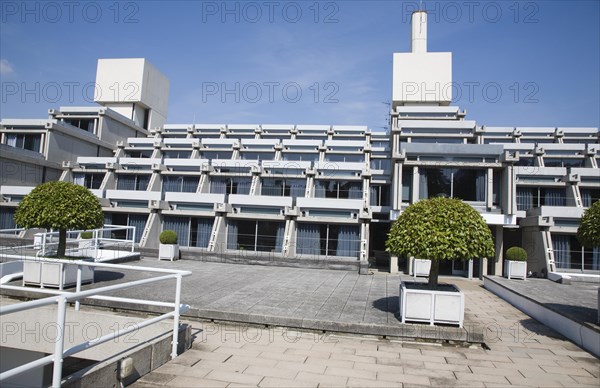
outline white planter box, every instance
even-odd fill
[[[169,261],[177,260],[179,257],[179,245],[175,244],[160,244],[159,247],[159,260],[171,260]]]
[[[527,261],[516,261],[504,260],[504,276],[510,279],[514,278],[521,279],[525,280],[527,273]]]
[[[400,287],[400,313],[402,324],[408,321],[419,322],[428,322],[431,326],[435,323],[451,324],[455,324],[462,328],[464,319],[464,294],[457,286],[444,284],[439,286],[440,290],[429,290],[426,283],[401,282]]]
[[[42,259],[35,261],[24,261],[23,266],[23,285],[36,285],[42,287],[49,287],[62,289],[66,287],[76,286],[77,280],[77,265],[57,262],[51,259]],[[94,279],[94,267],[82,266],[82,273],[81,284],[93,283]]]
[[[424,277],[428,277],[430,272],[431,266],[431,260],[415,259],[413,259],[413,271],[412,275],[416,277],[419,276]]]
[[[81,239],[83,240],[79,240],[78,245],[79,250],[78,255],[86,257],[94,258],[95,259],[97,255],[97,251],[95,248],[95,243],[94,239]]]

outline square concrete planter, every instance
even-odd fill
[[[171,260],[169,261],[177,260],[179,257],[179,245],[177,244],[160,244],[159,247],[159,260]]]
[[[431,260],[417,259],[413,259],[413,276],[417,277],[419,276],[424,277],[428,277],[430,272],[431,266]]]
[[[23,285],[32,285],[39,286],[43,288],[47,287],[63,289],[63,288],[75,286],[77,282],[77,265],[59,262],[51,259],[41,259],[34,261],[23,261]],[[94,279],[94,267],[82,266],[82,273],[81,284],[93,283]],[[91,258],[89,261],[93,261]]]
[[[518,261],[504,260],[504,276],[511,280],[513,278],[526,280],[527,270],[527,261]]]
[[[401,282],[400,287],[400,314],[402,323],[410,322],[426,322],[433,326],[435,323],[448,324],[455,324],[462,328],[464,319],[464,294],[459,288],[454,285],[446,284],[440,284],[437,290],[429,290],[426,283],[406,282]]]

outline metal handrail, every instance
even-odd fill
[[[184,313],[189,310],[189,306],[181,303],[181,286],[183,277],[191,275],[191,271],[166,269],[116,264],[89,262],[78,260],[52,260],[55,262],[73,265],[77,265],[77,277],[76,292],[71,292],[42,289],[38,290],[43,293],[57,294],[46,298],[5,306],[0,306],[0,316],[58,303],[56,322],[61,331],[60,341],[56,341],[54,353],[50,355],[9,370],[0,373],[0,382],[44,365],[54,363],[52,387],[60,388],[62,377],[62,364],[64,358],[119,337],[127,334],[136,329],[145,327],[169,318],[173,317],[173,333],[171,357],[173,360],[177,355],[180,314]],[[85,298],[116,301],[124,303],[143,304],[150,306],[172,307],[174,311],[152,318],[146,319],[135,326],[121,329],[95,339],[86,341],[64,350],[66,310],[67,303],[74,301],[76,311],[80,306],[80,300]],[[165,275],[81,291],[82,266],[152,272]],[[170,279],[176,279],[175,301],[173,303],[98,295],[108,292],[161,281]],[[0,289],[21,290],[27,289],[25,287],[5,285],[0,285]],[[38,259],[25,257],[26,261]]]

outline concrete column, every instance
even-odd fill
[[[480,260],[479,275],[479,279],[482,280],[484,279],[482,278],[488,274],[488,259],[486,258],[481,258]]]
[[[419,189],[420,189],[419,184],[419,180],[420,176],[419,171],[419,167],[415,166],[413,167],[412,188],[411,203],[416,203],[419,199],[419,194],[420,196]]]
[[[503,248],[503,225],[496,225],[495,230],[495,258],[493,275],[502,276]]]
[[[393,196],[392,209],[397,210],[401,209],[402,195],[402,169],[400,163],[394,163],[393,169],[392,186],[392,190],[393,190],[392,194]]]

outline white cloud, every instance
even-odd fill
[[[7,59],[0,59],[0,75],[6,75],[14,73],[14,70],[12,66]]]

